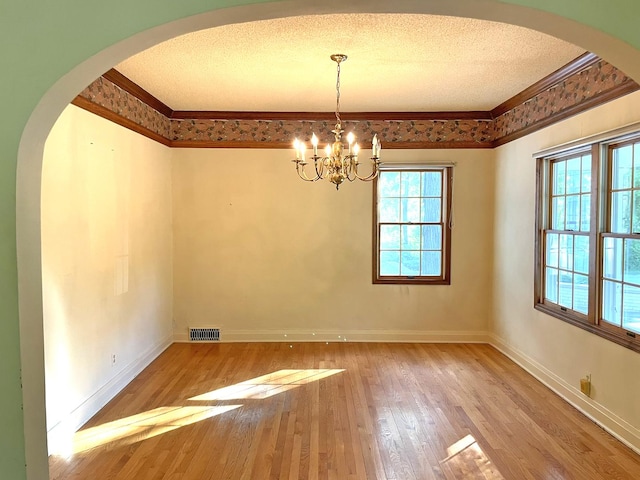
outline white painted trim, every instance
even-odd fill
[[[234,330],[220,329],[220,342],[226,343],[241,342],[357,342],[415,343],[489,343],[489,338],[486,332],[480,331],[415,331],[393,330]],[[189,343],[188,333],[174,333],[174,342],[179,343]]]
[[[493,334],[488,334],[489,339],[488,343],[501,352],[574,407],[605,430],[640,455],[640,430],[629,423],[594,400],[582,394],[578,388],[569,384],[538,362],[517,349],[507,344],[505,340]]]
[[[92,417],[120,392],[154,360],[173,343],[173,334],[165,338],[157,345],[150,348],[137,359],[127,365],[104,385],[71,410],[69,414],[47,431],[49,450],[49,454],[66,454],[65,449],[69,444],[72,434],[76,431]]]

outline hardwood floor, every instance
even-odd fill
[[[577,479],[640,479],[640,456],[621,444],[492,347],[476,344],[377,344],[341,343],[271,344],[174,344],[77,433],[71,458],[50,457],[51,479],[153,479],[176,480],[241,479],[376,479],[399,480],[424,479]]]

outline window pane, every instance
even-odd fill
[[[401,196],[408,197],[420,197],[420,178],[421,176],[420,172],[401,172]]]
[[[640,286],[640,240],[630,239],[625,239],[624,244],[624,283],[633,283]]]
[[[622,239],[618,238],[605,237],[603,244],[603,276],[606,278],[618,280],[622,281]]]
[[[400,250],[400,227],[397,225],[380,225],[380,249],[387,250]]]
[[[574,241],[574,265],[573,269],[576,272],[587,274],[589,273],[589,237],[585,236],[575,236]]]
[[[582,175],[581,192],[585,193],[590,192],[591,186],[591,155],[584,155],[582,158]]]
[[[558,270],[551,268],[546,268],[545,287],[545,298],[554,303],[558,303]]]
[[[442,172],[422,172],[422,197],[440,197],[442,190]]]
[[[427,252],[422,252],[422,275],[435,276],[441,276],[441,252],[429,251]]]
[[[380,276],[388,276],[390,275],[397,276],[400,274],[400,251],[380,251]]]
[[[553,163],[553,172],[552,191],[553,195],[561,195],[565,193],[565,175],[566,161]]]
[[[640,287],[637,287],[628,285],[624,285],[622,323],[622,327],[629,330],[640,332]]]
[[[640,152],[638,148],[638,144],[634,144],[634,156],[633,165],[634,169],[633,176],[633,187],[636,188],[640,187],[640,160],[639,156]]]
[[[640,190],[633,190],[633,196],[632,223],[631,228],[633,233],[640,233]]]
[[[565,197],[555,197],[552,201],[552,210],[551,217],[552,229],[559,230],[565,230]]]
[[[611,196],[611,232],[616,233],[630,233],[630,191],[623,191],[621,192],[613,192]]]
[[[612,183],[613,183],[612,187],[614,190],[618,189],[631,188],[632,146],[630,145],[620,148],[615,148],[613,151]]]
[[[581,197],[581,202],[580,225],[580,231],[589,231],[590,227],[590,222],[591,206],[590,202],[591,196],[590,194],[582,194]]]
[[[573,268],[573,235],[559,235],[559,266],[561,269],[572,270]]]
[[[615,325],[621,326],[621,320],[622,284],[605,280],[603,282],[602,315],[604,320]]]
[[[402,206],[401,217],[401,222],[414,222],[416,223],[420,221],[420,203],[421,203],[419,198],[402,198],[401,201]]]
[[[586,315],[588,312],[588,276],[575,274],[574,277],[573,305],[573,309],[577,311]]]
[[[441,198],[423,198],[421,201],[422,205],[420,222],[426,222],[437,223],[441,222]]]
[[[398,223],[400,220],[400,199],[391,197],[392,198],[381,198],[378,205],[379,209],[379,222],[384,223]]]
[[[420,250],[420,239],[421,241],[420,232],[421,229],[419,225],[403,225],[401,228],[401,250]]]
[[[402,251],[401,254],[401,267],[400,271],[401,275],[406,276],[418,276],[420,273],[420,251]]]
[[[581,161],[580,157],[578,157],[567,161],[566,180],[566,187],[565,194],[574,194],[580,192],[581,184]]]
[[[442,227],[439,225],[426,225],[422,227],[422,250],[440,250],[442,246]]]
[[[580,199],[578,195],[572,195],[566,197],[566,221],[565,230],[572,230],[576,231],[580,229]]]
[[[572,308],[573,286],[573,274],[571,273],[559,271],[559,295],[558,304],[565,307]]]
[[[380,177],[378,181],[378,191],[380,197],[400,197],[400,172],[386,172],[384,171],[379,173]]]
[[[554,267],[558,267],[558,253],[559,248],[558,241],[558,234],[552,233],[547,233],[546,240],[546,265]]]

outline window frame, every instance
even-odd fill
[[[372,284],[443,285],[451,285],[451,246],[453,179],[453,165],[423,164],[387,164],[381,166],[380,173],[391,172],[423,172],[436,171],[442,173],[441,207],[442,241],[441,260],[441,276],[406,276],[400,275],[396,276],[380,275],[380,224],[379,218],[378,201],[378,185],[381,175],[377,176],[373,183],[373,213]],[[399,222],[399,225],[411,225],[416,223],[408,222]]]
[[[613,150],[617,147],[640,142],[640,133],[637,129],[634,133],[625,133],[618,136],[612,135],[607,138],[600,137],[564,149],[560,148],[555,151],[536,155],[535,251],[534,278],[534,305],[535,309],[635,351],[640,352],[640,333],[617,326],[603,320],[603,287],[604,237],[621,236],[610,232]],[[587,153],[591,153],[591,196],[590,215],[591,223],[588,235],[589,240],[588,311],[586,315],[562,307],[558,304],[545,299],[545,280],[546,254],[545,235],[551,224],[551,176],[553,163]]]

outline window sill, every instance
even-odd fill
[[[640,342],[637,340],[640,335],[634,339],[629,338],[615,333],[598,326],[579,319],[556,309],[543,304],[535,304],[534,308],[541,312],[559,319],[577,327],[587,331],[636,352],[640,353]]]
[[[404,277],[383,277],[379,278],[374,278],[372,284],[386,284],[409,285],[450,285],[450,279],[446,278],[435,278],[433,279],[416,277],[412,278]]]

